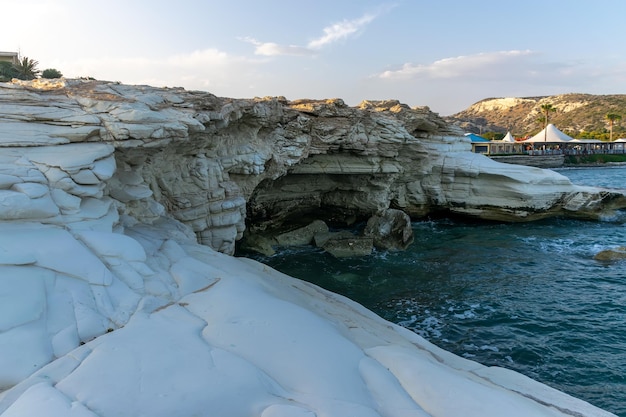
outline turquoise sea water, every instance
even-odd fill
[[[524,224],[480,223],[446,219],[419,221],[414,223],[415,242],[404,252],[376,252],[370,257],[337,259],[316,249],[308,247],[287,250],[270,257],[255,257],[279,270],[349,297],[389,320],[411,329],[444,349],[487,365],[495,365],[512,369],[621,416],[626,417],[626,261],[604,265],[592,258],[600,250],[626,245],[626,216],[609,221],[597,222],[557,219]],[[626,188],[626,166],[617,167],[564,169],[559,171],[578,184]]]

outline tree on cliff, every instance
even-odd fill
[[[610,113],[606,114],[605,118],[609,123],[609,133],[610,131],[609,140],[612,141],[613,139],[613,127],[615,122],[621,120],[622,116],[618,114],[613,113]]]
[[[16,77],[17,73],[12,63],[10,62],[9,62],[4,61],[0,62],[0,82],[4,82],[12,80],[11,79]]]
[[[557,109],[553,105],[549,103],[545,103],[540,106],[544,115],[545,120],[544,125],[544,143],[547,139],[547,127],[549,123],[549,113],[552,112],[556,112]]]
[[[63,75],[60,71],[56,69],[50,68],[51,69],[46,69],[41,73],[41,77],[43,78],[50,79],[54,79],[63,77]]]
[[[37,68],[39,63],[35,60],[27,57],[23,57],[15,64],[12,65],[16,72],[15,78],[23,80],[31,80],[37,78],[41,72]]]

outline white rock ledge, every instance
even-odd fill
[[[83,238],[91,241],[92,254],[78,255],[87,271],[104,268],[96,256],[106,257],[110,263],[146,278],[145,294],[140,297],[114,276],[91,283],[77,278],[75,259],[66,259],[51,269],[45,266],[44,254],[33,253],[30,267],[3,267],[2,280],[11,279],[13,291],[2,295],[1,377],[5,388],[15,384],[0,395],[0,416],[5,417],[36,415],[57,416],[168,416],[177,415],[220,416],[550,416],[611,416],[595,407],[511,371],[486,367],[443,351],[412,332],[384,320],[354,302],[313,285],[291,278],[255,261],[230,257],[185,239],[167,240],[165,235],[178,235],[175,224],[127,229],[126,235],[82,234]],[[62,231],[55,227],[30,227],[13,235],[16,243],[38,239],[41,250],[57,241]],[[113,321],[121,322],[119,327],[71,350],[63,350],[78,339],[90,339]]]

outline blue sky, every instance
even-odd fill
[[[89,76],[104,80],[201,90],[228,97],[283,96],[291,100],[302,98],[342,98],[351,106],[363,100],[396,99],[411,106],[427,106],[442,115],[453,114],[482,99],[492,97],[537,96],[575,92],[595,94],[626,94],[626,55],[624,46],[626,13],[626,1],[620,0],[399,0],[383,1],[361,0],[265,0],[107,0],[2,0],[2,23],[0,27],[0,51],[17,51],[40,62],[39,69],[56,68],[68,77]]]

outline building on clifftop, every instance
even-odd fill
[[[17,64],[19,59],[18,53],[16,52],[4,52],[0,51],[0,62],[9,62],[13,64]]]

